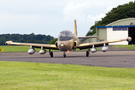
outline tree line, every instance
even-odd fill
[[[49,42],[55,38],[49,35],[42,35],[40,34],[36,35],[33,33],[30,34],[0,34],[0,45],[5,45],[6,40],[7,41],[11,41],[9,40],[16,42],[20,42],[25,43],[23,42],[28,43],[41,43],[46,44],[51,43]]]
[[[126,4],[120,5],[115,8],[113,8],[110,12],[106,13],[106,16],[100,20],[95,22],[95,24],[94,25],[90,27],[90,29],[86,35],[87,36],[92,35],[96,33],[96,26],[105,26],[110,23],[121,19],[130,18],[134,18],[135,16],[135,0],[134,2],[130,2]]]

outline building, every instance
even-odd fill
[[[93,38],[92,41],[106,41],[115,40],[122,39],[126,38],[130,36],[132,39],[132,41],[130,42],[125,41],[121,42],[111,43],[108,45],[122,45],[135,44],[135,18],[125,18],[127,19],[122,19],[111,23],[106,26],[97,26],[96,28],[96,32],[95,36],[98,36],[98,38],[94,40]]]

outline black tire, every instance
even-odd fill
[[[53,52],[50,52],[50,56],[53,57]]]
[[[66,57],[66,54],[63,54],[64,58]]]
[[[86,51],[86,57],[89,57],[89,51]]]

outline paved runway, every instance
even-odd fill
[[[63,56],[63,52],[54,52],[54,56],[55,57],[51,58],[48,52],[46,54],[42,55],[41,56],[38,52],[34,53],[36,54],[30,55],[26,52],[7,53],[2,53],[1,51],[0,56],[0,60],[3,61],[17,61],[30,62],[47,63],[53,63],[70,64],[75,64],[82,65],[95,66],[112,67],[130,68],[135,68],[135,51],[108,51],[104,53],[105,52],[99,51],[95,53],[90,53],[90,56],[88,57],[85,56],[85,51],[81,51],[79,52],[72,52],[66,53],[67,57],[65,59]]]

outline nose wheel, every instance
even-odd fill
[[[65,51],[63,54],[64,59],[66,56]]]

